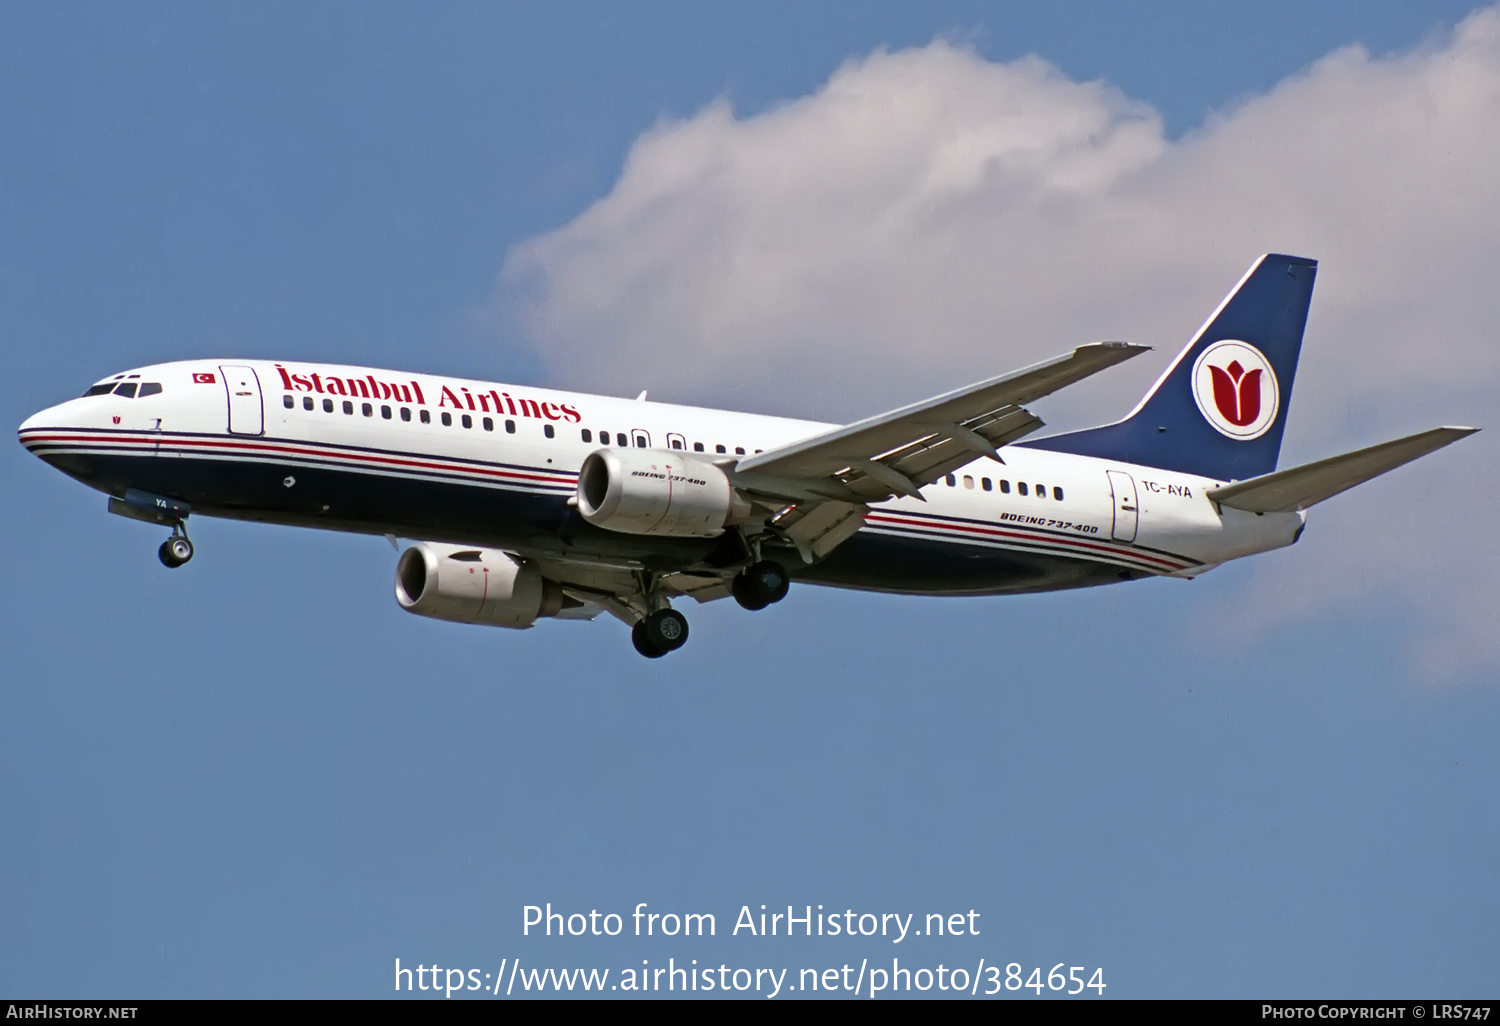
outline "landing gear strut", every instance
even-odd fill
[[[688,638],[688,626],[686,618],[674,609],[664,608],[653,612],[637,622],[632,629],[632,642],[639,653],[648,658],[658,658],[681,647]]]
[[[158,553],[160,561],[168,568],[177,568],[187,563],[192,557],[194,553],[194,548],[182,525],[179,521],[174,527],[174,533],[160,546]]]
[[[789,590],[790,579],[783,565],[771,560],[761,560],[754,563],[731,581],[731,591],[736,601],[744,608],[750,610],[760,610],[785,598]]]

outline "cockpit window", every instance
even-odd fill
[[[162,393],[163,389],[162,384],[155,382],[140,382],[133,380],[120,381],[120,375],[110,380],[91,386],[82,397],[91,397],[113,393],[124,398],[141,398]],[[133,375],[132,379],[140,376]]]

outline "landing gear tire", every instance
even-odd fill
[[[168,568],[177,568],[190,561],[194,553],[193,545],[185,535],[174,535],[161,545],[158,552],[160,561]]]
[[[754,611],[762,609],[785,598],[789,591],[790,579],[784,567],[775,561],[762,560],[753,564],[731,581],[731,590],[735,599],[743,608]]]
[[[739,605],[746,610],[757,611],[765,608],[770,603],[761,597],[746,574],[742,572],[731,580],[731,591],[734,598]]]
[[[674,651],[684,645],[688,637],[689,628],[686,618],[674,609],[667,608],[658,610],[647,616],[643,622],[645,636],[653,646],[667,652]]]
[[[638,652],[649,658],[656,658],[682,647],[688,636],[688,626],[686,618],[675,610],[669,608],[655,611],[635,625],[632,630],[632,641]]]
[[[638,653],[649,659],[659,658],[667,653],[663,650],[653,647],[646,634],[645,620],[637,622],[632,629],[632,642]]]

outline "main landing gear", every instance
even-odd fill
[[[649,582],[643,582],[641,590],[645,601],[658,607],[633,623],[632,630],[632,643],[641,655],[652,659],[659,658],[683,646],[688,638],[688,623],[683,615],[665,604],[667,600],[649,587]],[[759,610],[785,598],[789,590],[790,578],[783,564],[770,560],[757,560],[731,580],[731,591],[738,604],[749,610]],[[634,606],[635,615],[639,615],[641,606]],[[622,609],[617,615],[624,619],[626,615]]]
[[[731,583],[731,591],[738,604],[748,610],[760,610],[785,598],[789,591],[790,579],[785,568],[781,564],[771,560],[761,560],[754,563],[735,577]]]
[[[174,525],[174,533],[160,547],[158,551],[159,558],[163,565],[169,568],[177,568],[190,561],[194,553],[194,548],[181,522]]]
[[[639,653],[648,658],[658,658],[681,647],[686,642],[688,635],[688,622],[682,614],[671,608],[663,608],[651,613],[637,622],[632,629],[632,642]]]

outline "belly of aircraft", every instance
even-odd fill
[[[356,473],[332,468],[243,461],[198,459],[171,454],[154,456],[67,453],[49,457],[56,467],[94,488],[118,496],[130,487],[187,501],[200,514],[270,523],[519,549],[523,552],[633,562],[659,570],[683,569],[719,558],[729,546],[712,540],[651,538],[617,534],[586,525],[566,503],[567,495],[488,488],[437,481]],[[1043,553],[861,532],[814,566],[804,565],[789,548],[784,555],[790,576],[801,582],[856,589],[928,595],[967,595],[1020,593],[1112,583],[1130,576],[1109,565]]]
[[[1107,584],[1130,578],[1130,572],[1108,565],[1049,554],[908,538],[899,538],[863,532],[852,537],[821,562],[811,567],[791,568],[792,576],[802,581],[840,587],[926,595],[983,595],[1014,594]]]

